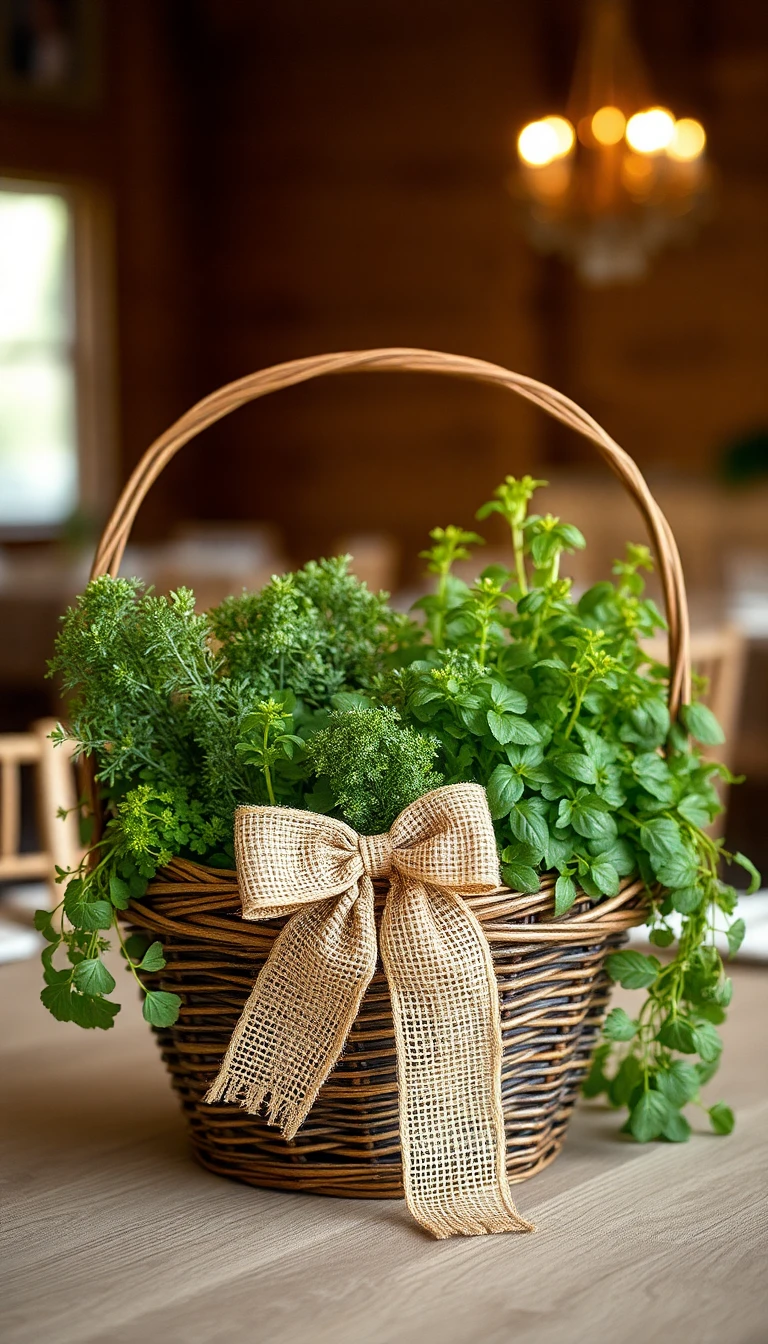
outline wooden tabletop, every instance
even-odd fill
[[[710,1087],[710,1102],[726,1098],[737,1112],[737,1128],[729,1139],[698,1132],[689,1145],[637,1144],[619,1135],[616,1115],[594,1104],[580,1106],[562,1156],[546,1171],[513,1191],[519,1208],[537,1224],[535,1235],[432,1241],[411,1222],[400,1202],[340,1200],[250,1189],[205,1173],[188,1154],[182,1123],[154,1044],[128,989],[116,1029],[105,1034],[54,1023],[39,1005],[37,963],[0,967],[0,1088],[4,1199],[0,1326],[5,1344],[336,1344],[647,1344],[660,1340],[714,1344],[763,1344],[768,1336],[766,1178],[768,973],[739,966],[721,1073]]]

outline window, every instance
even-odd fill
[[[104,413],[110,400],[106,331],[97,339],[94,299],[98,294],[101,307],[107,287],[94,283],[99,266],[100,237],[92,205],[84,195],[74,190],[0,178],[0,528],[54,532],[76,512],[98,513],[104,498],[105,470],[111,457]]]

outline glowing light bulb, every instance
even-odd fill
[[[625,135],[628,144],[635,152],[643,154],[654,154],[665,150],[671,142],[674,135],[675,122],[671,113],[664,108],[656,107],[633,115],[627,123]]]
[[[614,145],[620,142],[624,135],[626,126],[626,118],[619,108],[611,105],[607,105],[598,109],[591,118],[591,130],[595,140],[602,145]]]
[[[682,118],[675,123],[673,136],[667,148],[668,155],[676,161],[690,161],[698,157],[703,151],[706,144],[706,135],[703,127],[700,122],[692,118]]]
[[[533,166],[543,166],[568,154],[573,146],[575,138],[573,127],[565,118],[553,116],[527,124],[519,134],[517,143],[519,156],[527,164]]]
[[[551,115],[543,119],[544,125],[548,126],[554,133],[557,141],[558,149],[558,157],[563,157],[571,151],[575,142],[575,134],[574,129],[570,122],[564,117]]]

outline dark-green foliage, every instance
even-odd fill
[[[60,875],[68,887],[58,912],[39,912],[38,926],[46,937],[44,1002],[56,1016],[88,1026],[109,1027],[118,1009],[109,997],[115,984],[101,961],[107,929],[118,929],[117,916],[174,853],[232,864],[232,813],[239,802],[311,807],[346,819],[364,834],[386,830],[402,807],[436,785],[471,779],[486,786],[506,883],[516,890],[536,892],[543,871],[556,871],[555,913],[562,916],[577,901],[613,898],[624,878],[637,874],[646,886],[651,941],[666,957],[622,950],[607,959],[612,978],[647,995],[635,1018],[618,1008],[611,1011],[584,1090],[629,1108],[628,1130],[637,1138],[686,1139],[690,1127],[682,1112],[716,1068],[731,985],[710,934],[724,927],[733,953],[744,935],[725,867],[735,862],[757,883],[755,868],[706,832],[720,808],[716,783],[732,777],[698,748],[723,741],[718,724],[700,701],[684,707],[678,723],[669,722],[664,668],[650,659],[643,644],[665,625],[643,586],[652,561],[646,547],[630,545],[612,576],[575,599],[560,562],[585,542],[577,528],[529,508],[540,481],[508,477],[477,516],[499,513],[510,528],[511,564],[488,566],[470,586],[452,572],[482,538],[459,527],[436,528],[425,556],[436,590],[420,600],[421,628],[349,575],[347,558],[319,561],[199,616],[188,589],[164,598],[146,592],[137,580],[96,579],[64,618],[52,666],[71,695],[69,737],[96,761],[107,808],[107,828],[81,871]],[[179,1000],[147,983],[146,976],[162,969],[162,948],[132,938],[122,950],[145,995],[145,1017],[158,1026],[175,1019]],[[726,1105],[708,1109],[714,1131],[726,1133],[734,1121]],[[669,917],[683,917],[677,947]]]

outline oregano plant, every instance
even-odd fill
[[[163,952],[160,943],[121,933],[120,917],[174,854],[232,867],[232,819],[238,803],[263,803],[307,807],[344,818],[363,832],[383,831],[406,804],[438,784],[472,780],[486,786],[506,885],[525,894],[538,891],[544,874],[553,875],[553,917],[565,917],[576,902],[612,900],[630,878],[643,884],[652,952],[617,950],[606,961],[612,979],[645,995],[634,1016],[612,1008],[583,1090],[629,1110],[625,1128],[637,1139],[683,1141],[691,1130],[684,1111],[717,1070],[731,983],[713,937],[722,930],[733,955],[744,934],[731,874],[740,867],[753,891],[760,878],[745,855],[730,852],[709,831],[720,808],[718,782],[734,783],[728,771],[700,751],[723,741],[719,725],[700,698],[669,720],[665,669],[647,653],[647,643],[665,624],[644,586],[653,561],[646,546],[629,545],[610,576],[577,596],[563,570],[563,559],[586,544],[580,530],[552,515],[532,512],[532,500],[545,481],[508,477],[476,516],[501,515],[509,528],[509,565],[490,564],[469,584],[454,572],[482,541],[480,534],[454,526],[433,529],[424,558],[435,589],[416,603],[415,618],[400,615],[348,573],[348,558],[319,561],[200,616],[189,590],[158,598],[135,580],[98,578],[64,617],[52,666],[72,696],[70,726],[57,734],[94,758],[106,814],[105,829],[78,872],[58,874],[66,893],[56,912],[38,912],[37,924],[45,938],[43,1002],[57,1017],[91,1027],[110,1028],[117,1012],[114,978],[102,960],[109,932],[118,939],[128,971],[144,995],[144,1016],[155,1026],[170,1025],[179,1012],[179,997],[162,988]],[[727,1134],[734,1122],[728,1106],[706,1103],[714,1132]]]

